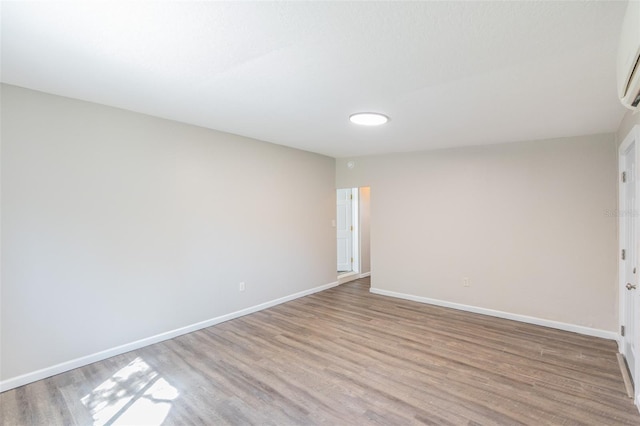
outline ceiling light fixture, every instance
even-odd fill
[[[370,112],[361,112],[352,114],[349,118],[351,122],[359,125],[372,126],[376,126],[384,124],[389,121],[389,117],[385,115],[380,113]]]

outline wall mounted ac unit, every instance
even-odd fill
[[[635,110],[640,109],[640,0],[629,0],[622,28],[621,37],[618,54],[617,72],[618,82],[618,94],[622,104],[628,108]]]

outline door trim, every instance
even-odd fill
[[[625,264],[621,257],[621,250],[624,249],[623,244],[625,232],[622,214],[625,208],[624,202],[624,188],[621,184],[621,176],[624,169],[624,164],[625,154],[632,145],[635,144],[635,160],[636,166],[640,166],[639,158],[640,156],[640,125],[635,125],[620,145],[618,149],[618,209],[617,213],[618,229],[618,269],[619,313],[618,346],[620,354],[624,354],[624,346],[623,337],[620,332],[620,327],[625,324],[626,313],[625,300]],[[640,360],[636,360],[636,365],[634,375],[639,383],[635,383],[634,396],[634,404],[640,409],[640,374]],[[640,327],[636,327],[634,339],[637,345],[640,343]],[[636,202],[632,214],[638,211],[638,201],[639,185],[636,185]],[[637,302],[640,298],[636,298],[636,304],[635,309],[640,313],[640,304]]]

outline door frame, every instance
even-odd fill
[[[626,283],[625,263],[621,257],[621,250],[624,249],[623,244],[625,237],[625,222],[623,219],[625,214],[636,214],[638,211],[638,197],[640,185],[636,184],[636,202],[632,212],[626,212],[624,187],[621,183],[621,178],[622,174],[625,170],[625,154],[631,146],[635,144],[635,157],[636,169],[640,164],[639,160],[640,156],[640,125],[635,125],[618,148],[618,209],[617,213],[618,229],[618,251],[617,255],[619,260],[618,277],[619,284],[618,288],[619,294],[619,318],[618,343],[619,353],[624,354],[624,339],[621,333],[621,328],[625,323],[626,314],[625,293],[627,291],[625,287]],[[635,360],[635,370],[633,373],[637,383],[634,383],[634,402],[640,411],[640,359]],[[633,338],[636,344],[640,346],[640,326],[636,326]],[[640,297],[636,296],[635,304],[634,308],[636,313],[640,313]],[[636,242],[640,242],[640,235],[636,235]],[[640,251],[636,249],[636,254],[640,256]]]

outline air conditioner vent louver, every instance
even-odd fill
[[[618,80],[618,94],[620,99],[624,106],[631,109],[637,109],[640,105],[640,1],[629,1],[623,23],[618,54],[618,64],[617,68]]]

